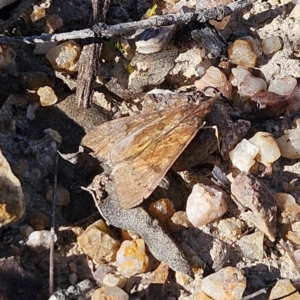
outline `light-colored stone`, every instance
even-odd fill
[[[124,276],[119,276],[115,274],[113,274],[109,273],[105,275],[103,279],[103,284],[107,286],[113,287],[117,286],[121,288],[123,288],[125,286],[126,282],[126,278],[122,277]]]
[[[42,87],[37,90],[37,94],[38,94],[40,98],[40,102],[41,106],[50,106],[56,103],[58,99],[54,91],[51,87],[47,86],[43,86],[45,87]]]
[[[225,200],[225,196],[223,191],[220,187],[216,186],[206,186],[202,184],[195,184],[191,193],[188,198],[186,206],[186,210],[187,216],[190,222],[196,227],[204,225],[212,221],[217,218],[221,217],[227,210],[227,204]]]
[[[272,289],[269,298],[270,300],[275,299],[294,300],[300,300],[300,295],[296,290],[296,289],[291,283],[288,279],[280,279],[282,280],[278,280],[276,284]]]
[[[274,196],[276,200],[277,204],[277,207],[280,214],[278,218],[278,221],[282,224],[289,224],[293,223],[298,222],[300,221],[300,207],[296,202],[295,198],[291,195],[286,193],[275,193]]]
[[[242,221],[234,217],[231,218],[223,219],[219,221],[218,226],[219,232],[220,230],[220,234],[225,240],[225,238],[231,240],[231,241],[235,240],[242,234],[244,225]]]
[[[255,160],[263,164],[268,167],[272,165],[276,160],[280,158],[281,155],[280,150],[275,139],[273,137],[271,133],[265,132],[257,132],[253,137],[249,139],[251,143],[259,148],[259,152],[255,158]]]
[[[129,297],[126,292],[125,292],[121,289],[118,287],[112,287],[104,286],[104,287],[97,289],[93,294],[91,298],[91,300],[128,300],[129,298]]]
[[[145,272],[148,266],[149,260],[146,254],[145,249],[145,242],[141,239],[130,241],[124,241],[121,246],[117,253],[116,260],[117,264],[119,267],[122,273],[125,277],[130,277],[136,274]]]
[[[170,221],[169,222],[168,226],[171,231],[177,231],[181,229],[182,227],[187,228],[191,226],[192,226],[187,217],[186,211],[178,211],[174,213]]]
[[[198,47],[193,47],[192,49],[188,49],[186,52],[180,53],[176,59],[175,60],[175,64],[174,68],[170,71],[170,75],[175,75],[181,73],[187,78],[191,78],[193,76],[198,76],[198,72],[197,70],[200,65],[202,61],[202,57],[206,56],[205,55],[205,51],[204,51]]]
[[[47,58],[50,62],[54,70],[61,71],[65,71],[69,73],[73,73],[77,71],[78,71],[78,62],[81,51],[81,47],[76,43],[73,41],[67,41],[52,48],[46,55]]]
[[[52,235],[50,231],[46,230],[42,230],[40,231],[35,231],[30,234],[26,243],[26,245],[32,248],[44,248],[49,249],[51,245],[52,241]],[[55,234],[54,237],[54,243],[57,239],[57,238]]]
[[[276,140],[278,145],[279,146],[282,157],[291,159],[295,159],[300,158],[300,128],[296,128],[291,130],[287,133],[283,135]]]
[[[25,206],[24,197],[20,181],[12,172],[9,163],[3,155],[0,148],[0,227],[9,224],[18,220],[23,215],[25,210]]]
[[[32,22],[35,22],[45,17],[46,13],[44,9],[36,5],[33,6],[33,11],[30,16]]]
[[[257,55],[254,50],[253,51],[252,44],[248,41],[239,39],[234,42],[234,43],[228,50],[228,55],[231,63],[240,66],[247,68],[254,68],[256,64],[257,56]]]
[[[221,72],[218,68],[211,66],[206,71],[203,77],[194,83],[196,87],[198,90],[202,90],[206,87],[211,86],[216,88],[220,91],[221,91],[224,96],[230,99],[231,97],[232,92],[232,88],[231,84],[227,79],[224,73]]]
[[[241,237],[236,243],[236,244],[243,255],[243,256],[252,260],[261,260],[263,257],[263,243],[264,235],[261,231],[256,231],[255,233]]]
[[[253,76],[247,69],[239,67],[240,68],[234,68],[231,70],[232,74],[230,80],[233,86],[237,86],[239,94],[244,97],[251,97],[256,93],[267,89],[267,83],[261,78]]]
[[[265,55],[266,54],[271,54],[276,52],[281,49],[282,45],[282,42],[280,37],[276,36],[272,36],[267,38],[262,41],[262,49]]]
[[[237,300],[241,298],[243,294],[246,287],[246,279],[242,270],[234,267],[226,267],[215,273],[208,276],[203,279],[201,288],[204,293],[208,295],[214,299],[223,300]]]
[[[271,80],[269,86],[268,91],[273,92],[279,95],[285,95],[290,96],[293,92],[297,84],[297,79],[292,76],[286,76],[288,77],[277,79]]]
[[[234,167],[235,167],[242,171],[249,171],[251,168],[255,163],[255,158],[259,152],[259,148],[248,141],[249,140],[244,139],[229,153],[229,155],[230,159]]]
[[[80,246],[83,252],[87,255],[93,258],[96,262],[100,263],[107,262],[111,262],[115,260],[116,254],[120,246],[120,242],[115,238],[112,232],[105,224],[103,220],[99,220],[94,223],[87,228],[77,239]]]

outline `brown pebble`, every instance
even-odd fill
[[[70,195],[68,191],[63,187],[59,185],[57,186],[56,201],[56,205],[63,206],[67,206],[70,202]],[[48,191],[47,190],[46,199],[51,202],[52,202],[53,187],[50,187]]]
[[[289,104],[288,97],[286,96],[282,96],[272,92],[266,91],[259,91],[261,92],[258,92],[251,98],[250,102],[252,110],[255,115],[260,118],[269,117],[277,117],[284,113],[287,109]]]
[[[29,223],[35,231],[39,231],[41,230],[48,229],[50,225],[50,223],[49,219],[46,215],[41,212],[35,212],[30,218]]]

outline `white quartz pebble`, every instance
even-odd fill
[[[195,184],[193,188],[192,192],[188,198],[186,208],[187,217],[190,222],[196,227],[207,224],[215,219],[220,217],[226,212],[227,208],[227,204],[225,200],[224,192],[220,188],[216,186],[206,186],[202,184]]]
[[[229,155],[230,159],[234,167],[235,167],[242,171],[249,171],[251,167],[255,164],[255,158],[259,151],[259,148],[248,141],[249,140],[244,139],[229,153]]]

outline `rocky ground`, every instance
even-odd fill
[[[300,257],[299,138],[300,68],[300,5],[295,1],[260,0],[227,16],[222,22],[210,21],[210,34],[214,39],[199,37],[201,26],[195,21],[153,33],[150,39],[132,32],[104,39],[99,68],[94,85],[94,96],[91,108],[79,108],[75,93],[79,57],[87,40],[66,41],[63,48],[58,43],[24,42],[13,40],[1,40],[2,36],[40,36],[45,33],[59,33],[88,28],[93,9],[89,1],[27,1],[0,2],[0,150],[0,225],[0,299],[49,299],[50,227],[55,226],[57,238],[54,249],[54,299],[143,299],[243,299],[300,299],[299,267]],[[115,119],[117,125],[102,129],[103,138],[96,142],[106,144],[121,140],[131,149],[122,134],[121,117],[130,116],[143,131],[147,113],[157,105],[183,106],[181,102],[194,100],[201,94],[194,92],[208,86],[216,87],[230,102],[219,100],[210,106],[211,113],[201,110],[201,125],[217,125],[220,139],[216,138],[215,130],[203,128],[179,158],[151,196],[141,206],[126,213],[115,206],[118,213],[102,211],[109,224],[105,225],[90,193],[84,189],[92,183],[94,189],[102,192],[95,198],[112,198],[120,182],[108,188],[107,177],[112,170],[83,154],[75,165],[70,162],[70,155],[56,156],[56,150],[63,154],[76,153],[83,137],[104,122]],[[125,1],[112,1],[106,17],[107,24],[127,23],[149,17],[157,3],[156,14],[175,13],[182,5],[204,9],[232,1],[174,1]],[[215,183],[211,170],[214,165],[218,166],[230,184],[210,190],[206,187]],[[176,92],[175,96],[156,94],[152,96],[144,95],[155,88]],[[88,134],[83,143],[93,150],[98,147]],[[166,147],[158,154],[162,162],[168,158],[170,149]],[[142,186],[149,186],[149,175],[137,176]],[[167,140],[157,125],[158,136],[147,133],[152,139]],[[63,50],[65,55],[60,66],[55,59]],[[55,220],[52,205],[53,189],[56,195]],[[148,215],[155,216],[160,222],[153,221]],[[204,201],[211,209],[205,212]],[[136,253],[131,258],[126,251]],[[218,179],[228,182],[219,174]],[[157,113],[155,119],[165,115]]]

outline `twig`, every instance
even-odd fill
[[[48,42],[63,41],[73,39],[81,39],[101,37],[111,37],[115,35],[121,35],[139,29],[146,29],[152,27],[156,27],[165,26],[182,23],[187,23],[193,20],[196,20],[203,23],[213,19],[220,20],[237,10],[245,8],[255,2],[257,0],[241,0],[231,3],[226,6],[222,6],[216,7],[202,11],[200,10],[196,10],[191,12],[169,15],[155,16],[145,20],[118,24],[110,26],[104,23],[95,24],[91,29],[86,29],[75,31],[50,35],[50,34],[41,36],[21,37],[14,37],[0,36],[0,43],[22,42],[29,43],[42,43],[48,41]]]
[[[49,296],[53,295],[54,289],[54,254],[55,234],[55,228],[56,208],[57,188],[57,180],[58,160],[58,153],[56,152],[55,154],[54,171],[53,194],[52,192],[52,213],[51,230],[50,228],[51,235],[51,239],[49,259]]]
[[[247,300],[254,299],[258,296],[264,294],[266,294],[267,293],[266,288],[263,288],[255,292],[240,299],[241,300]]]
[[[94,41],[87,41],[87,43],[83,48],[80,58],[79,63],[79,69],[77,78],[76,99],[78,104],[78,108],[82,104],[85,109],[91,104],[94,90],[93,86],[98,70],[99,60],[103,46],[101,40],[97,42],[94,38]],[[100,21],[104,22],[106,18],[106,14],[109,8],[110,0],[92,0],[93,12],[93,17],[92,24]],[[102,8],[100,12],[100,7]]]

